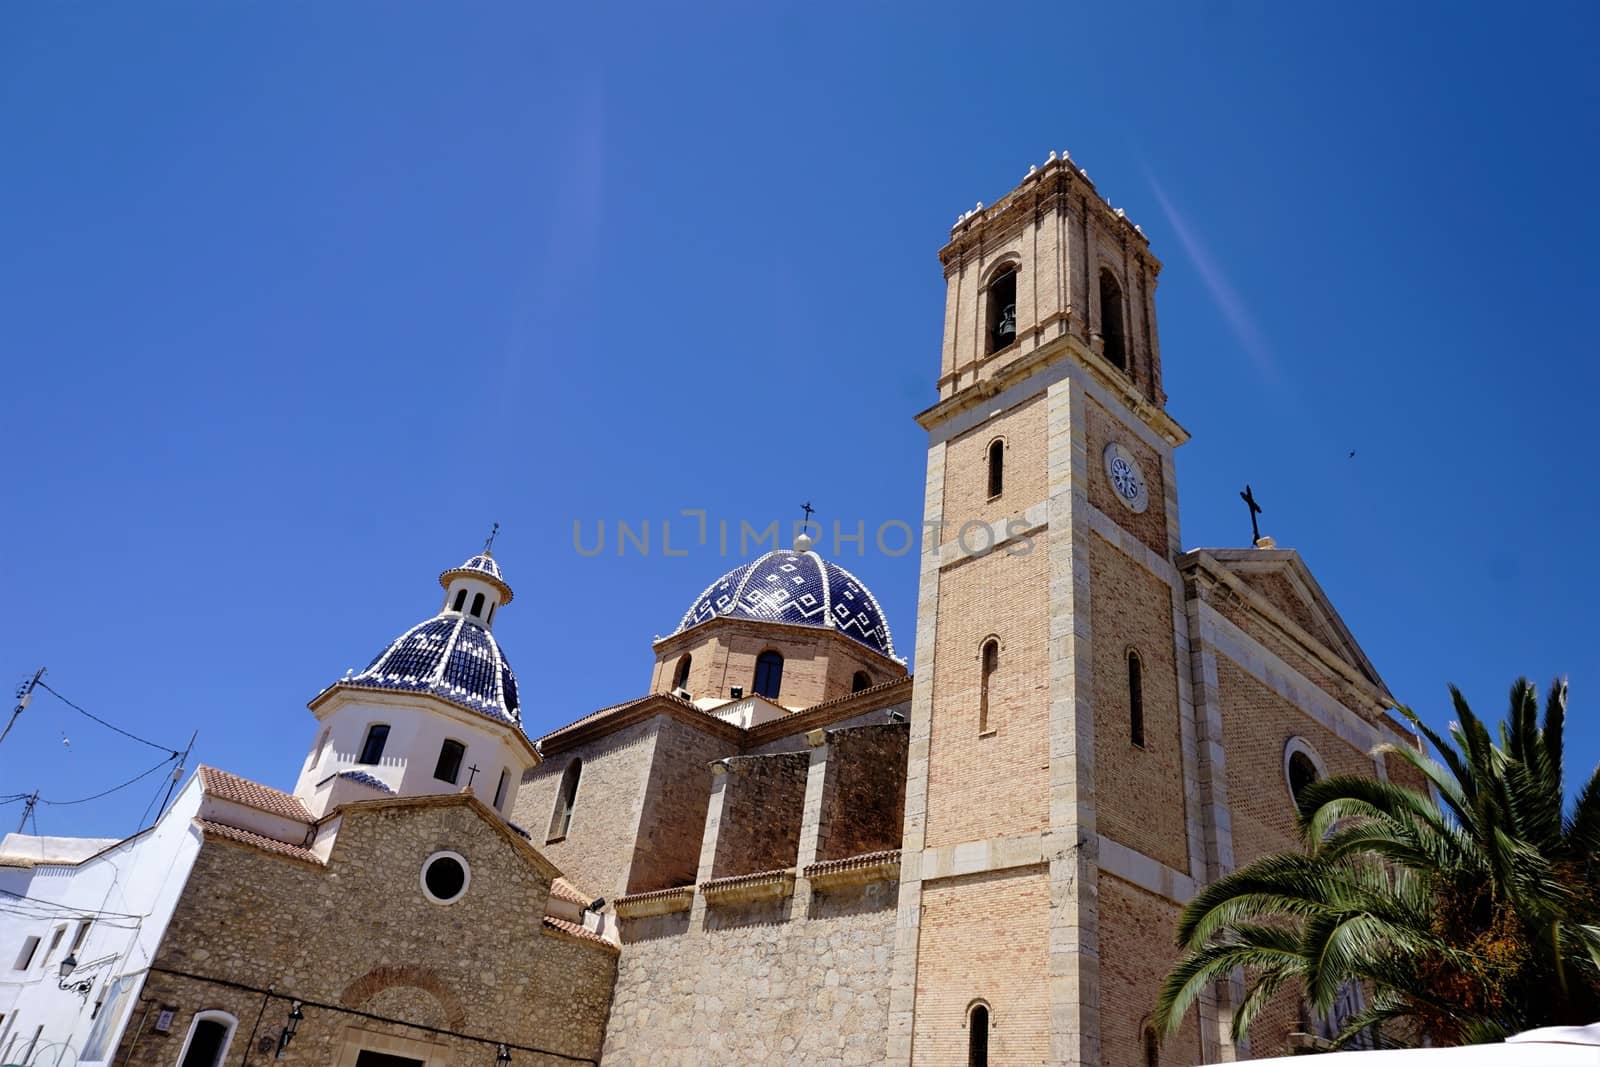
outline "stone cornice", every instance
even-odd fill
[[[520,725],[486,714],[433,693],[407,691],[366,685],[341,680],[328,687],[311,700],[307,706],[322,720],[325,709],[330,710],[340,705],[339,697],[357,695],[365,702],[398,707],[415,707],[420,703],[431,706],[431,710],[441,711],[457,721],[479,728],[497,729],[505,734],[537,764],[542,758]]]
[[[795,879],[795,871],[791,868],[713,879],[701,884],[698,888],[708,904],[728,904],[786,897],[792,893]]]
[[[829,889],[896,879],[900,872],[900,849],[862,854],[838,860],[818,862],[805,867],[802,873],[815,888]]]
[[[763,723],[744,731],[745,748],[755,747],[784,737],[822,727],[846,719],[909,702],[913,686],[913,677],[909,675],[845,696],[822,702],[790,715]]]
[[[905,664],[831,627],[767,621],[721,616],[713,616],[690,628],[658,639],[651,646],[658,659],[667,658],[697,646],[709,637],[725,631],[766,635],[776,634],[798,640],[844,642],[843,647],[862,654],[889,671],[905,671]]]
[[[1006,389],[1055,364],[1067,362],[1089,373],[1094,381],[1123,404],[1164,440],[1176,448],[1189,440],[1190,434],[1173,418],[1143,395],[1133,381],[1075,336],[1069,334],[1056,338],[1001,366],[989,377],[966,386],[915,416],[917,423],[930,432],[954,416],[982,405]],[[992,356],[978,362],[979,367],[994,360]],[[958,368],[963,374],[967,368]]]
[[[695,892],[695,886],[687,885],[660,890],[626,895],[613,900],[614,911],[619,919],[629,919],[687,911],[691,909]]]
[[[741,727],[728,723],[682,699],[668,694],[651,694],[602,710],[543,736],[539,742],[545,757],[566,750],[658,715],[664,715],[737,745],[746,733]]]

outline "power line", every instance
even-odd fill
[[[43,689],[74,710],[101,725],[119,734],[158,750],[170,752],[173,758],[178,757],[178,750],[146,739],[114,725],[95,715],[65,697],[40,679],[36,679],[38,687]]]
[[[62,802],[40,798],[38,803],[53,806],[71,806],[85,803],[102,798],[134,784],[179,758],[179,753],[175,753],[133,778],[119,785],[92,796],[76,800]]]

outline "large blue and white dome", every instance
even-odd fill
[[[677,633],[717,617],[727,617],[835,629],[885,656],[896,658],[889,626],[875,595],[850,572],[810,551],[773,551],[738,567],[713,582],[682,617]]]
[[[447,591],[444,611],[408,629],[377,654],[367,667],[334,683],[376,689],[430,694],[458,706],[510,724],[520,725],[520,705],[515,675],[491,632],[494,603],[484,613],[485,594],[503,606],[512,596],[492,556],[484,552],[440,576]]]

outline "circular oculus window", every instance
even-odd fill
[[[456,902],[463,896],[470,882],[470,868],[465,858],[458,853],[451,851],[440,851],[429,857],[423,865],[420,878],[422,890],[427,898],[437,904],[446,905]]]

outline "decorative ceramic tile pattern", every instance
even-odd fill
[[[707,588],[680,621],[679,632],[718,616],[833,628],[888,656],[894,657],[892,637],[876,598],[853,574],[811,552],[773,551],[732,570]]]
[[[394,794],[394,789],[381,780],[366,772],[358,770],[344,770],[335,776],[344,779],[348,779],[379,790],[385,793]]]
[[[491,633],[477,620],[463,614],[446,611],[411,628],[380,652],[364,670],[341,681],[351,684],[410,692],[425,692],[501,721],[520,725],[520,707],[514,674]]]

